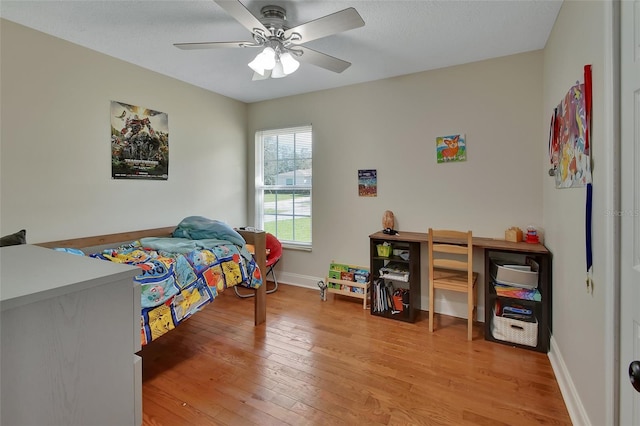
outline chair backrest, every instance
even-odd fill
[[[430,274],[433,275],[433,269],[438,268],[451,269],[468,272],[470,280],[473,268],[473,254],[472,231],[436,230],[429,228],[429,241],[428,245],[429,269]],[[442,257],[437,256],[441,253],[446,255]]]
[[[274,264],[279,260],[282,255],[282,245],[280,241],[274,235],[270,233],[265,233],[265,245],[269,252],[266,259],[266,265],[270,266]]]

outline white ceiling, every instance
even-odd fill
[[[286,8],[288,24],[292,27],[353,6],[365,20],[365,26],[307,43],[306,46],[352,63],[351,67],[339,74],[305,63],[293,74],[282,79],[252,81],[253,72],[247,65],[260,50],[249,48],[242,49],[180,50],[172,45],[177,42],[230,41],[251,41],[250,33],[212,0],[146,1],[135,0],[115,1],[22,1],[1,0],[0,17],[214,92],[245,102],[254,102],[348,85],[540,49],[544,47],[563,0],[365,0],[348,1],[280,0],[241,0],[256,17],[264,5],[273,4]]]

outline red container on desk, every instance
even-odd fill
[[[532,226],[528,226],[530,227],[527,227],[527,233],[525,238],[525,242],[533,244],[536,244],[540,242],[537,232],[536,228]]]

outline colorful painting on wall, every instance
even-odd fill
[[[168,117],[165,113],[146,108],[115,101],[111,101],[111,151],[112,179],[131,179],[168,180],[169,140]]]
[[[358,170],[358,190],[359,196],[364,197],[377,197],[377,170],[373,169],[368,169],[366,170]]]
[[[436,137],[436,147],[437,163],[454,162],[466,161],[466,142],[465,135],[461,134],[457,134],[455,135]]]
[[[571,88],[556,108],[552,117],[549,146],[550,160],[553,166],[553,174],[556,188],[563,188],[582,187],[591,182],[590,158],[589,139],[590,121],[588,112],[589,106],[589,78],[585,78],[586,84],[578,82]],[[587,72],[585,66],[585,77]]]

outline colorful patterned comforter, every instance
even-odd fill
[[[141,344],[145,345],[169,331],[213,300],[224,289],[237,285],[253,288],[258,288],[262,283],[261,273],[255,261],[244,246],[238,246],[228,241],[214,240],[193,240],[186,238],[144,238],[129,244],[90,255],[95,258],[134,265],[143,270],[134,280],[141,285]]]

